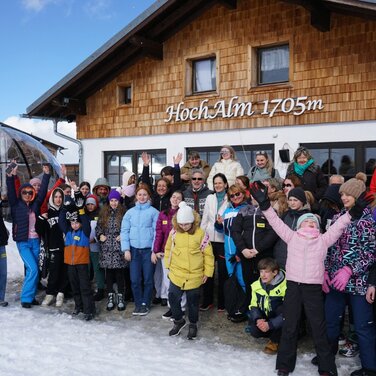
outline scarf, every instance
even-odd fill
[[[131,184],[127,186],[122,186],[121,190],[124,195],[128,197],[133,197],[135,195],[136,185],[137,184]]]
[[[306,238],[313,239],[317,238],[320,234],[320,231],[318,230],[320,229],[307,227],[308,228],[301,228],[297,230],[298,234]]]
[[[303,176],[303,175],[307,168],[313,164],[315,160],[311,159],[308,161],[303,165],[301,165],[296,162],[294,162],[294,170],[299,176]]]
[[[223,192],[218,192],[216,193],[217,203],[217,213],[218,211],[222,205],[224,200],[225,194],[226,196],[226,191],[221,191]]]

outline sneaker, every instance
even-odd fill
[[[58,307],[58,308],[62,307],[64,300],[64,293],[60,292],[57,294],[56,301],[56,307]]]
[[[85,321],[89,321],[93,319],[94,317],[95,316],[91,313],[87,314],[84,315],[84,319]]]
[[[269,355],[275,355],[277,353],[278,349],[278,343],[273,342],[270,340],[269,340],[265,347],[263,351],[265,353]]]
[[[279,369],[277,375],[280,376],[288,376],[289,374],[289,372],[288,371],[283,369]]]
[[[140,307],[135,307],[133,312],[132,313],[133,316],[139,316],[140,314]]]
[[[44,298],[41,305],[42,307],[46,307],[50,305],[52,302],[54,298],[54,295],[47,294]]]
[[[163,298],[161,300],[161,306],[167,306],[168,304],[168,303],[167,299]]]
[[[240,323],[248,320],[248,319],[247,315],[239,312],[237,313],[234,314],[236,315],[230,317],[231,322],[236,323]]]
[[[123,294],[117,294],[117,307],[118,311],[124,311],[126,307],[125,304],[123,296]]]
[[[341,333],[338,340],[338,346],[342,346],[346,344],[346,338],[344,334],[342,333]]]
[[[28,302],[21,302],[21,306],[24,308],[28,308],[26,309],[32,308],[32,304]]]
[[[346,357],[354,357],[359,354],[359,345],[355,343],[349,342],[348,341],[345,345],[340,348],[338,352],[339,354],[340,355]]]
[[[181,318],[183,319],[176,321],[174,321],[174,325],[172,329],[169,332],[169,336],[178,336],[181,332],[182,329],[186,326],[186,322],[185,319]]]
[[[6,301],[0,301],[0,307],[4,307],[8,306],[8,302]]]
[[[115,301],[114,303],[115,298],[115,294],[113,293],[109,293],[108,295],[108,299],[107,303],[106,310],[109,311],[113,310],[115,307]]]
[[[218,313],[222,313],[225,312],[225,308],[223,307],[218,307],[217,310]]]
[[[161,298],[155,297],[152,302],[153,305],[157,305],[161,304],[162,300]]]
[[[37,306],[41,304],[35,299],[33,299],[33,302],[32,300],[31,305]]]
[[[201,310],[199,311],[207,311],[213,308],[215,306],[212,304],[204,304],[202,305],[201,305],[199,309]]]
[[[139,312],[139,316],[144,316],[148,314],[149,313],[149,309],[146,305],[146,304],[143,303],[140,308]]]
[[[191,324],[193,323],[189,324],[189,329],[187,337],[188,340],[191,340],[196,339],[197,335],[197,324]]]
[[[349,375],[351,376],[376,376],[376,371],[368,370],[364,368],[362,368],[355,371],[354,371]]]
[[[162,315],[162,319],[167,319],[165,320],[171,319],[172,315],[172,312],[170,308],[167,312]]]

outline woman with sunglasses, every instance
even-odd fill
[[[44,165],[41,186],[37,194],[31,183],[25,183],[20,186],[18,196],[15,187],[15,176],[16,167],[8,174],[6,179],[8,196],[8,200],[10,205],[13,224],[12,233],[21,257],[25,265],[26,273],[21,294],[21,304],[23,308],[31,308],[32,305],[38,304],[35,298],[37,287],[39,274],[38,267],[38,261],[40,246],[40,241],[35,229],[36,219],[40,213],[41,206],[46,196],[50,177],[50,171],[49,166]]]
[[[226,176],[218,172],[213,179],[214,193],[207,196],[201,224],[201,228],[208,234],[212,245],[216,263],[217,264],[218,286],[217,304],[218,312],[224,312],[224,296],[223,289],[224,283],[228,276],[226,268],[224,249],[224,239],[223,234],[216,232],[214,226],[217,218],[223,214],[228,205],[228,198],[226,194],[228,187]],[[213,307],[214,283],[214,276],[211,278],[209,277],[203,287],[203,302],[199,310],[205,311]]]
[[[228,145],[224,145],[221,149],[219,159],[213,166],[208,177],[207,182],[209,189],[213,191],[213,177],[218,173],[223,173],[226,177],[229,185],[235,184],[236,177],[245,173],[240,163],[237,161],[235,152],[233,148]]]
[[[287,175],[284,180],[282,184],[282,189],[287,198],[289,193],[292,189],[303,186],[299,178],[295,175]]]
[[[270,178],[274,178],[279,179],[280,175],[278,171],[273,166],[273,161],[268,155],[266,151],[256,151],[255,166],[251,167],[248,173],[248,177],[250,180],[250,182],[258,181],[262,181]]]
[[[235,272],[240,286],[242,287],[245,292],[246,289],[241,266],[236,264],[240,262],[240,258],[236,256],[236,247],[232,237],[232,228],[233,220],[241,209],[247,206],[247,198],[245,190],[240,185],[231,185],[227,192],[227,198],[228,206],[225,210],[222,215],[218,215],[215,224],[215,230],[224,234],[224,252],[227,272],[229,277]],[[229,317],[230,320],[234,322],[240,321],[238,317]]]

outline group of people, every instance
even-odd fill
[[[131,171],[124,172],[121,187],[111,188],[105,178],[98,178],[92,189],[89,182],[74,183],[65,181],[65,169],[52,189],[48,191],[49,167],[44,165],[42,178],[20,185],[16,165],[7,176],[8,200],[11,210],[13,225],[13,236],[25,266],[25,277],[21,294],[21,307],[29,308],[38,303],[35,298],[38,284],[41,244],[48,252],[48,273],[46,294],[41,304],[62,306],[69,290],[75,301],[74,316],[83,312],[85,320],[91,320],[95,314],[95,302],[107,298],[106,310],[125,310],[127,300],[134,299],[133,316],[147,316],[153,303],[169,307],[163,317],[174,321],[169,336],[178,336],[189,321],[187,339],[196,339],[199,312],[217,308],[218,312],[228,311],[228,319],[235,323],[247,321],[246,331],[255,337],[268,337],[265,353],[277,355],[276,368],[280,376],[289,375],[295,368],[297,345],[302,322],[306,322],[313,339],[317,356],[311,361],[318,366],[319,375],[337,375],[335,358],[344,328],[344,316],[348,305],[350,326],[356,334],[340,350],[345,356],[360,353],[361,369],[353,372],[352,376],[376,375],[375,283],[376,277],[376,171],[367,192],[365,174],[360,172],[345,182],[341,175],[332,175],[328,182],[307,148],[297,148],[284,180],[265,151],[256,152],[255,164],[245,175],[232,147],[226,144],[221,148],[219,160],[212,166],[201,159],[199,153],[191,151],[185,164],[181,167],[182,153],[173,158],[173,166],[164,167],[154,185],[150,177],[150,155],[142,152],[143,170],[139,178]],[[3,261],[7,235],[0,225],[0,305],[6,306]],[[228,280],[234,277],[242,293],[235,310],[228,309],[228,296],[232,294]]]

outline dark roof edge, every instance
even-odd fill
[[[370,2],[365,0],[325,0],[328,2],[334,4],[351,6],[364,9],[367,10],[376,10],[376,5],[374,2]]]
[[[26,112],[28,114],[35,110],[42,103],[53,94],[64,86],[69,83],[70,80],[74,78],[82,71],[93,63],[98,61],[106,56],[112,48],[129,34],[130,34],[148,18],[163,6],[172,0],[157,0],[148,8],[121,30],[99,48],[75,68],[65,76],[30,105],[27,107]]]

